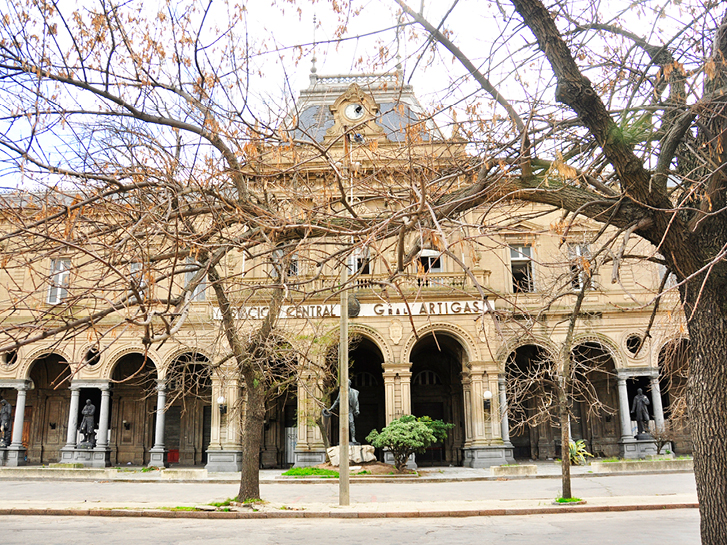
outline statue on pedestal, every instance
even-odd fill
[[[637,394],[633,401],[631,411],[635,416],[638,427],[638,434],[635,439],[650,439],[648,424],[650,418],[648,408],[650,402],[647,396],[643,394],[642,388],[637,388]]]
[[[87,399],[85,405],[82,410],[82,421],[79,430],[83,436],[81,443],[84,446],[95,446],[95,408],[90,399]]]
[[[1,404],[0,411],[0,447],[8,447],[11,443],[11,416],[12,408],[9,402],[4,399],[0,403]]]
[[[350,444],[355,445],[359,444],[355,438],[355,422],[354,418],[359,415],[359,391],[351,387],[351,381],[350,378],[348,382],[349,396],[349,412],[348,416],[349,420],[349,426]],[[324,416],[334,410],[340,403],[340,390],[338,395],[331,407],[323,412]]]

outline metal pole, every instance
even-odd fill
[[[346,286],[348,279],[348,260],[345,261],[341,277],[342,290],[340,300],[340,320],[339,369],[340,404],[339,419],[339,506],[346,506],[350,505],[349,474],[349,402],[348,371],[349,359],[348,328],[348,294]]]

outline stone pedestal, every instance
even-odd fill
[[[27,452],[24,447],[15,447],[11,446],[9,447],[0,448],[0,467],[4,466],[11,467],[17,467],[26,465],[26,456]]]
[[[296,450],[294,453],[295,460],[294,467],[308,467],[320,465],[326,462],[326,453],[322,450],[312,450],[300,451]]]
[[[149,459],[149,467],[167,467],[167,455],[168,451],[163,447],[160,448],[154,447],[149,451],[150,458]]]
[[[473,468],[483,468],[514,463],[513,449],[512,445],[488,445],[468,447],[463,449],[464,457],[463,466]]]
[[[88,448],[83,448],[79,447],[65,447],[60,450],[60,463],[66,463],[81,464],[85,467],[98,468],[110,467],[110,449],[104,447]]]
[[[649,456],[655,456],[657,452],[656,442],[652,439],[625,439],[619,443],[621,443],[621,454],[624,459],[643,459]]]
[[[374,454],[374,447],[369,445],[349,445],[349,461],[354,464],[357,464],[376,461],[376,458]],[[328,456],[333,466],[339,466],[339,446],[328,448]]]
[[[240,472],[242,467],[242,451],[224,450],[207,450],[207,463],[204,468],[209,472]]]

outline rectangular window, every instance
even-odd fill
[[[422,249],[418,259],[419,272],[424,274],[431,273],[439,273],[443,272],[441,253],[435,250],[427,249]]]
[[[196,286],[190,295],[190,300],[200,302],[206,300],[206,275]],[[195,276],[198,272],[198,268],[193,270],[189,270],[185,272],[185,287],[189,286]],[[186,259],[186,265],[190,266],[195,265],[200,266],[200,264],[190,257]]]
[[[354,253],[352,257],[354,270],[353,269],[353,273],[358,273],[362,275],[366,275],[371,274],[370,258],[368,248],[364,248],[362,249],[357,249]]]
[[[270,274],[271,278],[276,279],[278,278],[278,272],[282,266],[283,268],[286,256],[283,249],[279,248],[273,251],[271,255],[272,266]],[[292,277],[299,275],[299,260],[297,254],[293,254],[289,259],[286,269],[286,277]]]
[[[297,255],[292,255],[287,270],[287,274],[290,278],[290,276],[297,276],[299,273],[299,261]]]
[[[145,281],[143,277],[143,267],[142,263],[138,262],[133,262],[129,264],[130,279],[130,283],[142,294],[146,286]]]
[[[69,285],[71,260],[65,259],[55,259],[51,260],[50,277],[50,282],[47,300],[48,304],[54,305],[62,302],[68,296],[67,289]]]
[[[518,246],[510,246],[510,253],[511,273],[513,284],[513,293],[529,293],[534,291],[532,259],[532,247],[528,245],[522,245]]]
[[[571,285],[574,290],[580,291],[585,285],[587,289],[594,289],[592,278],[593,270],[592,272],[590,257],[591,259],[590,247],[588,244],[576,243],[568,243],[568,252],[570,264],[571,278]]]

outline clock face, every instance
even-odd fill
[[[366,111],[363,105],[358,103],[354,103],[346,105],[344,112],[347,118],[351,120],[358,120],[362,118],[366,112]]]

